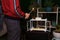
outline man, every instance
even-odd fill
[[[20,40],[20,35],[21,31],[20,26],[20,18],[25,17],[25,19],[28,19],[30,15],[31,14],[25,13],[21,10],[21,8],[19,2],[19,0],[2,0],[2,5],[4,16],[5,14],[4,20],[7,26],[7,34],[8,32],[7,36],[7,40]],[[23,25],[24,25],[24,24],[23,23]]]

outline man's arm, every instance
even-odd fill
[[[29,13],[24,13],[21,9],[19,2],[19,0],[16,0],[16,4],[18,13],[24,17],[25,15],[25,19],[28,19],[30,15]]]
[[[21,1],[17,0],[16,1],[16,9],[19,14],[24,17],[25,15],[25,13],[21,10],[20,3],[19,2]]]

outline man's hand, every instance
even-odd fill
[[[30,15],[29,13],[25,13],[25,19],[28,19]]]

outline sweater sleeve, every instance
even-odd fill
[[[26,14],[21,10],[20,3],[19,2],[21,1],[17,0],[16,0],[16,4],[17,10],[20,15],[24,16]]]

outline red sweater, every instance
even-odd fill
[[[14,2],[13,4],[14,0],[2,0],[2,5],[3,11],[5,15],[10,16],[15,18],[19,18],[19,17],[14,10]],[[20,15],[24,16],[25,13],[21,10],[19,2],[19,0],[16,0],[16,6],[17,10]]]

